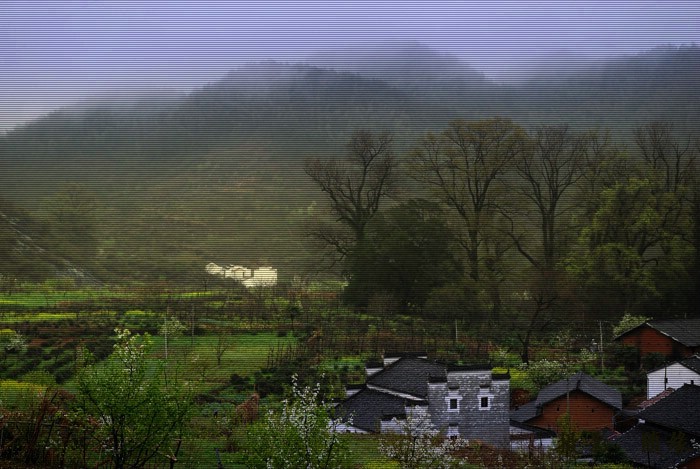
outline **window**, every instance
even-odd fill
[[[460,402],[462,399],[462,397],[457,390],[451,390],[445,398],[447,409],[448,412],[457,413],[460,411]]]
[[[480,398],[480,407],[483,408],[488,408],[489,406],[489,398],[486,396]]]

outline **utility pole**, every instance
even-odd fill
[[[602,320],[598,320],[599,324],[600,343],[599,347],[600,357],[601,367],[601,371],[605,371],[604,358],[604,350],[603,337],[602,324]]]
[[[165,355],[165,359],[167,362],[168,358],[168,330],[167,321],[169,313],[169,307],[167,307],[166,310],[166,314],[164,322],[164,335]]]
[[[191,345],[193,348],[194,344],[194,337],[195,325],[194,306],[194,302],[191,306]]]

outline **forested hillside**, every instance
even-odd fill
[[[375,233],[397,232],[391,225],[414,216],[427,223],[426,233],[432,233],[431,222],[445,225],[445,243],[455,243],[453,247],[426,245],[451,266],[429,276],[431,288],[450,288],[450,282],[437,282],[435,275],[484,281],[474,274],[473,254],[483,235],[468,236],[469,226],[452,219],[466,216],[450,210],[449,196],[435,191],[429,164],[420,175],[415,155],[424,151],[428,131],[449,135],[452,121],[485,122],[494,117],[511,120],[517,132],[528,136],[534,160],[527,168],[515,163],[495,179],[519,178],[517,183],[499,188],[519,197],[509,211],[514,228],[495,251],[511,263],[510,271],[524,272],[545,260],[551,269],[574,256],[586,236],[604,239],[620,235],[599,226],[608,209],[644,218],[644,207],[607,207],[625,194],[638,201],[640,191],[655,199],[659,194],[644,183],[656,184],[658,155],[647,155],[635,140],[634,130],[656,121],[663,122],[666,165],[688,144],[680,163],[691,165],[700,113],[700,49],[696,46],[659,48],[641,55],[595,63],[582,70],[545,72],[517,85],[495,84],[459,60],[418,47],[403,47],[355,57],[342,63],[320,55],[307,64],[263,63],[247,65],[186,95],[146,91],[135,96],[105,97],[60,110],[0,137],[0,195],[2,200],[3,279],[39,280],[77,270],[94,282],[125,283],[156,280],[177,283],[197,283],[205,262],[216,261],[277,265],[284,281],[296,275],[319,275],[318,248],[309,237],[328,216],[328,200],[305,171],[306,160],[341,160],[353,152],[346,147],[356,130],[390,134],[395,173],[391,197],[383,199],[378,212],[385,220]],[[545,132],[566,125],[564,152],[574,152],[573,141],[587,141],[579,153],[569,155],[581,164],[604,146],[616,170],[600,162],[599,173],[575,173],[552,216],[563,218],[561,239],[552,240],[549,258],[535,259],[524,242],[542,237],[543,209],[531,189],[538,183],[528,171],[548,161],[540,145]],[[672,221],[657,213],[686,245],[669,247],[664,239],[637,251],[647,265],[650,252],[682,252],[672,266],[688,272],[695,244],[692,223],[674,212]],[[657,300],[666,293],[653,291],[646,269],[634,278]],[[683,175],[682,189],[672,191],[685,203],[691,199],[690,176]],[[526,288],[505,275],[489,280],[505,289]],[[403,298],[404,305],[422,306],[430,297],[428,290],[418,298]],[[618,166],[635,167],[639,180],[618,178],[632,174]],[[577,265],[581,272],[600,272],[603,266]],[[676,269],[663,273],[666,282],[679,277]],[[588,200],[577,191],[589,182]],[[492,309],[499,298],[493,297],[485,303]],[[434,259],[422,257],[414,262],[431,263]],[[433,207],[443,214],[436,223]],[[649,173],[637,164],[650,163]]]

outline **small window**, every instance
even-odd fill
[[[595,408],[591,408],[591,413],[594,413],[595,412]]]
[[[488,408],[489,406],[489,398],[487,397],[481,397],[480,402],[481,409],[482,408]]]
[[[458,408],[458,400],[456,399],[450,399],[449,404],[450,411],[451,410],[457,410]]]

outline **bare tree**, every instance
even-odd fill
[[[585,170],[585,156],[589,141],[583,136],[572,134],[566,125],[542,126],[537,129],[531,139],[533,151],[525,152],[517,165],[517,172],[525,183],[520,193],[534,206],[539,220],[541,240],[541,257],[536,255],[523,242],[523,234],[511,230],[510,234],[518,250],[535,267],[541,270],[552,270],[556,262],[559,244],[559,222],[561,217],[570,207],[563,204],[566,193],[583,177]]]
[[[463,224],[466,232],[459,241],[466,252],[470,270],[469,275],[475,281],[479,281],[485,247],[484,235],[505,194],[506,186],[502,179],[527,150],[527,138],[523,130],[509,120],[495,118],[481,121],[454,120],[441,135],[428,134],[414,153],[412,177],[427,184],[459,218]]]
[[[215,353],[217,362],[217,366],[221,367],[222,358],[226,351],[230,349],[232,344],[230,336],[224,331],[220,331],[217,336],[217,339],[215,345]]]
[[[690,182],[695,166],[695,154],[689,138],[683,143],[673,135],[673,127],[669,122],[661,121],[655,121],[639,127],[635,130],[635,143],[648,167],[658,173],[664,191],[670,193],[676,193]]]
[[[392,137],[386,133],[376,135],[368,131],[357,131],[352,136],[347,146],[347,157],[342,160],[311,160],[306,163],[305,172],[327,196],[330,202],[330,208],[337,221],[349,230],[349,234],[327,226],[320,226],[313,230],[312,235],[327,246],[331,246],[341,258],[346,256],[352,247],[364,238],[366,226],[378,211],[383,200],[392,193],[395,179],[396,165],[392,152]]]

